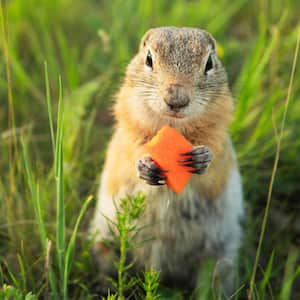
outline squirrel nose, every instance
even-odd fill
[[[164,98],[165,103],[166,103],[171,110],[177,110],[184,107],[188,105],[189,101],[190,100],[185,88],[182,86],[178,84],[171,84],[167,89]]]

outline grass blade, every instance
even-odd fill
[[[68,245],[65,256],[65,267],[64,271],[63,290],[63,298],[67,300],[67,287],[68,279],[72,263],[74,253],[76,238],[79,226],[81,222],[82,218],[86,211],[93,198],[92,196],[89,196],[86,200],[82,206],[75,224],[75,226],[72,233],[71,238]]]
[[[50,90],[48,73],[48,69],[47,62],[45,62],[44,65],[45,73],[45,77],[46,93],[47,107],[49,123],[51,138],[52,147],[53,151],[53,156],[55,153],[55,145],[54,128],[53,123],[51,99]]]
[[[289,252],[288,257],[286,263],[284,275],[283,280],[283,284],[280,295],[280,300],[287,300],[291,299],[291,293],[292,285],[296,277],[297,271],[295,273],[294,271],[297,264],[297,261],[299,257],[299,251],[296,247],[292,246]]]
[[[65,218],[64,195],[64,184],[63,161],[63,117],[62,88],[61,77],[59,77],[59,95],[58,110],[57,131],[56,135],[55,164],[56,193],[56,205],[57,203],[56,212],[56,247],[60,277],[60,280],[63,281],[64,276],[65,260],[64,262],[65,252]]]
[[[272,252],[268,262],[266,269],[263,273],[263,278],[260,285],[259,290],[260,294],[264,300],[266,292],[266,291],[270,282],[270,277],[271,279],[273,269],[273,265],[275,253],[273,250]]]
[[[42,216],[40,204],[39,191],[38,185],[35,181],[33,177],[32,171],[30,165],[26,147],[23,138],[21,139],[22,151],[22,156],[27,182],[27,184],[29,188],[32,200],[35,216],[35,217],[37,219],[38,225],[40,239],[44,250],[46,247],[47,236],[46,231],[45,224]]]

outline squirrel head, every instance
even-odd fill
[[[222,98],[232,102],[231,95],[228,86],[226,73],[216,53],[216,45],[215,41],[209,33],[200,29],[192,28],[161,27],[152,29],[145,33],[141,41],[138,53],[132,60],[128,66],[125,79],[126,92],[130,106],[137,114],[141,113],[149,115],[155,118],[159,118],[164,123],[174,123],[199,118],[204,111],[217,110],[220,103],[219,110],[222,110]],[[232,107],[232,103],[228,105]]]

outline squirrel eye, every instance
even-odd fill
[[[213,68],[213,64],[212,59],[210,54],[206,62],[204,74],[207,75],[207,72]]]
[[[152,56],[150,51],[148,51],[146,59],[146,62],[145,62],[147,66],[151,68],[152,70],[153,66],[153,63]]]

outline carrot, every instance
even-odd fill
[[[188,141],[175,129],[169,126],[163,126],[158,132],[146,145],[146,147],[151,157],[157,164],[161,169],[169,171],[166,174],[166,183],[168,187],[177,193],[180,193],[184,188],[192,174],[189,172],[190,168],[189,167],[181,166],[177,160],[184,159],[180,154],[191,151],[192,149],[192,144]]]

